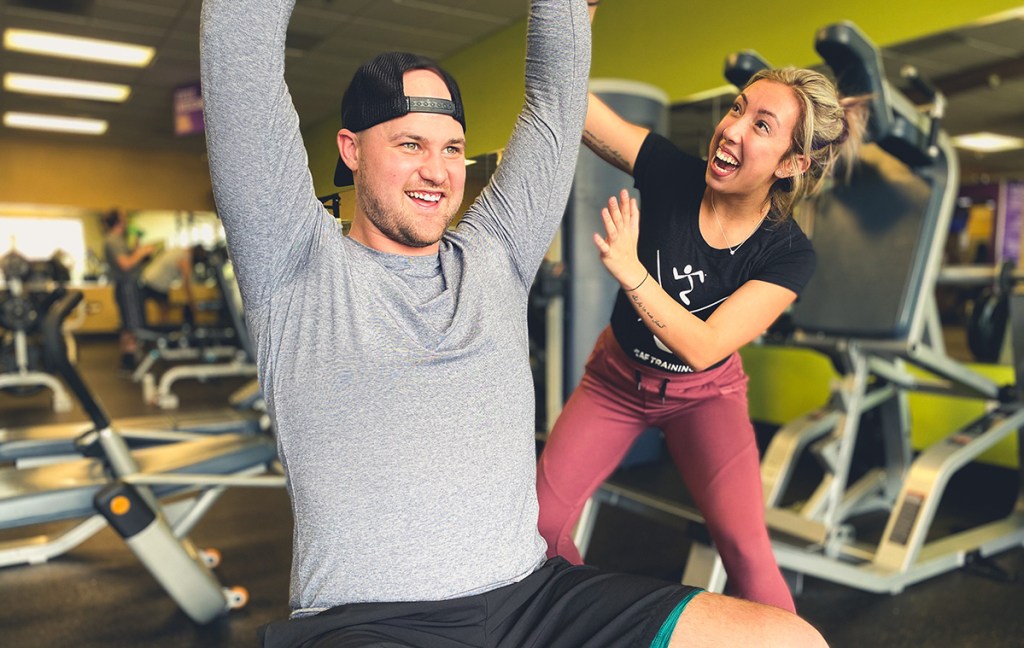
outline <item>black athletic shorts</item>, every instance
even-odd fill
[[[158,302],[163,305],[169,305],[169,293],[157,290],[144,283],[141,286],[142,295],[145,300],[153,300]]]
[[[673,609],[696,589],[645,577],[603,572],[591,566],[575,566],[557,557],[520,582],[477,595],[444,601],[348,604],[312,616],[272,623],[260,629],[264,647],[326,648],[403,647],[444,648],[648,648]]]

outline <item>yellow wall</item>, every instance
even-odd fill
[[[161,209],[199,211],[214,210],[208,167],[203,154],[187,154],[156,150],[115,148],[84,144],[60,144],[18,139],[0,139],[0,202],[63,205],[100,209],[119,206],[129,210],[144,209]]]
[[[845,20],[856,23],[876,45],[883,47],[944,31],[1001,12],[1019,8],[1019,1],[1003,0],[908,2],[893,2],[889,0],[866,0],[859,2],[822,2],[818,0],[796,0],[782,4],[767,4],[753,0],[735,0],[727,4],[684,2],[677,0],[604,0],[601,5],[594,27],[593,75],[629,78],[647,82],[665,89],[674,103],[693,93],[725,84],[722,74],[724,58],[728,53],[744,49],[755,49],[775,66],[788,65],[806,66],[821,61],[813,47],[814,34],[817,28]]]
[[[336,144],[336,135],[340,127],[340,122],[336,119],[329,119],[302,130],[302,134],[308,155],[308,162],[314,181],[314,189],[317,196],[325,196],[338,191],[333,182],[333,175],[339,156]]]
[[[644,81],[665,90],[674,104],[693,94],[726,84],[722,74],[724,59],[730,52],[754,48],[774,65],[811,65],[821,61],[812,47],[817,28],[843,20],[852,20],[879,46],[891,45],[946,30],[1019,7],[1018,1],[998,0],[927,2],[920,0],[905,3],[877,0],[828,4],[819,0],[797,0],[781,5],[748,0],[737,0],[727,4],[682,2],[678,0],[603,0],[595,22],[592,78],[609,77]],[[525,43],[525,21],[506,28],[478,44],[441,62],[459,81],[467,113],[467,155],[473,156],[503,148],[522,104]],[[305,130],[310,162],[318,193],[334,191],[331,179],[337,154],[334,142],[338,121],[333,118]]]

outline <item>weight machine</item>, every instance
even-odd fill
[[[220,295],[220,302],[229,319],[225,327],[198,327],[189,334],[160,335],[143,332],[142,337],[151,343],[152,347],[133,373],[132,380],[141,383],[144,400],[163,409],[177,409],[180,398],[171,390],[175,382],[186,379],[203,381],[228,377],[254,377],[257,371],[250,347],[243,338],[247,336],[240,298],[236,298],[237,288],[226,252],[221,248],[210,253],[207,260],[212,269]],[[155,364],[161,361],[187,363],[173,366],[156,377]]]
[[[145,449],[132,450],[69,360],[61,330],[62,322],[82,298],[81,292],[70,291],[53,305],[42,326],[47,360],[64,379],[92,421],[91,429],[74,442],[81,458],[46,465],[0,468],[0,531],[22,530],[30,535],[0,542],[0,566],[44,562],[69,551],[109,524],[184,612],[197,623],[204,623],[245,604],[249,596],[243,587],[223,588],[212,571],[221,558],[215,550],[198,550],[186,536],[228,486],[280,487],[285,484],[276,461],[276,444],[271,435],[263,432],[252,434],[230,433],[183,440],[179,437]],[[30,531],[36,524],[69,523],[58,535],[32,535]]]
[[[848,183],[837,181],[814,200],[811,236],[820,261],[816,273],[790,314],[795,332],[786,343],[816,350],[829,357],[840,375],[826,405],[781,427],[773,436],[761,462],[767,520],[777,560],[783,568],[873,592],[900,593],[906,586],[1024,543],[1024,488],[1006,517],[956,532],[945,532],[933,523],[951,477],[998,442],[1019,432],[1024,423],[1021,389],[1024,348],[1014,348],[1017,385],[1000,385],[948,357],[945,351],[934,293],[959,182],[958,158],[940,125],[945,106],[942,95],[910,68],[902,76],[932,100],[924,113],[886,80],[879,51],[857,27],[845,22],[822,28],[816,35],[816,49],[834,73],[840,91],[847,96],[870,95],[867,143]],[[910,446],[910,417],[906,399],[913,392],[976,400],[984,414],[915,455]],[[586,507],[577,527],[576,543],[585,552],[600,503],[609,503],[656,515],[667,515],[699,524],[702,517],[690,507],[611,483],[602,486]],[[713,546],[693,541],[682,581],[723,592],[726,576]],[[726,78],[740,86],[766,64],[754,52],[743,52],[728,61]],[[808,496],[794,491],[793,477],[801,457],[814,457],[823,475]],[[855,465],[855,450],[874,441],[877,461],[867,470]],[[1014,330],[1024,331],[1024,297],[1015,295],[1011,307]]]
[[[256,434],[269,431],[271,426],[257,381],[252,380],[232,393],[227,406],[219,409],[189,412],[184,414],[153,415],[119,419],[112,422],[131,449],[136,449],[219,434]],[[71,422],[17,427],[0,427],[0,463],[13,462],[23,467],[78,456],[77,438],[91,429],[93,423]],[[232,325],[232,337],[237,345],[233,349],[233,355],[242,353],[246,359],[253,357],[253,347],[245,325],[241,299],[234,281],[231,263],[226,257],[216,260],[218,282]],[[177,398],[169,389],[174,381],[172,376],[162,383],[164,401]],[[240,374],[233,373],[229,367],[227,375],[248,375],[248,368]]]
[[[869,141],[848,185],[839,183],[814,203],[813,242],[822,262],[791,317],[797,332],[793,343],[821,350],[832,359],[840,374],[827,405],[779,429],[761,461],[767,522],[773,534],[776,557],[782,567],[873,592],[897,593],[911,584],[964,565],[971,555],[983,557],[1024,543],[1024,496],[1005,518],[948,534],[934,526],[937,510],[952,476],[996,443],[1019,432],[1024,420],[1021,396],[1016,386],[1000,386],[946,355],[934,294],[959,183],[958,158],[941,127],[944,97],[910,69],[903,76],[931,98],[929,112],[923,113],[886,81],[878,49],[853,24],[842,23],[820,30],[815,47],[832,69],[844,95],[871,95]],[[906,402],[909,393],[930,393],[979,401],[985,414],[914,456],[910,446],[910,423]],[[821,467],[824,476],[807,500],[786,501],[786,495],[798,458],[809,451]],[[864,435],[863,416],[874,409],[879,411],[874,427],[881,449],[879,465],[854,475],[854,451]],[[885,518],[879,541],[871,540],[871,516]]]
[[[43,280],[31,281],[32,269],[30,261],[13,250],[0,259],[0,270],[7,288],[0,293],[0,378],[0,390],[20,395],[32,394],[43,388],[51,390],[53,397],[52,405],[55,412],[65,412],[71,410],[71,401],[67,392],[57,378],[43,370],[44,366],[39,347],[35,343],[43,317],[52,304],[64,293],[59,283],[54,285]]]

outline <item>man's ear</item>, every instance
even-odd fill
[[[358,138],[357,134],[347,129],[340,129],[337,134],[337,145],[341,159],[351,171],[356,171],[358,168]]]

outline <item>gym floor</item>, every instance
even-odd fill
[[[244,585],[252,595],[248,606],[206,626],[195,626],[174,604],[109,528],[74,550],[46,564],[0,568],[0,644],[5,646],[88,647],[236,647],[257,645],[256,630],[263,624],[286,617],[292,517],[284,489],[235,489],[228,492],[193,530],[191,537],[198,546],[219,548],[224,560],[217,570],[224,585]],[[1024,645],[1024,583],[1016,575],[1024,575],[1024,549],[1018,548],[996,556],[987,570],[961,569],[912,586],[897,596],[866,593],[810,577],[803,578],[796,601],[800,613],[822,631],[833,648],[876,646],[885,648],[972,647],[999,648]],[[612,507],[604,507],[598,518],[588,558],[592,563],[612,569],[675,580],[681,578],[689,544],[685,523],[653,519]],[[942,506],[942,523],[951,526],[1004,515],[1013,505],[1019,485],[1014,471],[978,465],[957,475]],[[141,389],[117,371],[116,340],[90,337],[79,342],[79,369],[115,418],[161,413],[141,401]],[[26,396],[0,395],[1,425],[22,425],[85,420],[81,409],[57,415],[50,410],[48,393]],[[222,407],[241,380],[224,380],[203,384],[187,381],[176,385],[184,412]],[[621,483],[654,492],[677,493],[681,488],[671,466],[657,463],[620,470],[615,479]],[[3,531],[0,541],[21,536]]]

